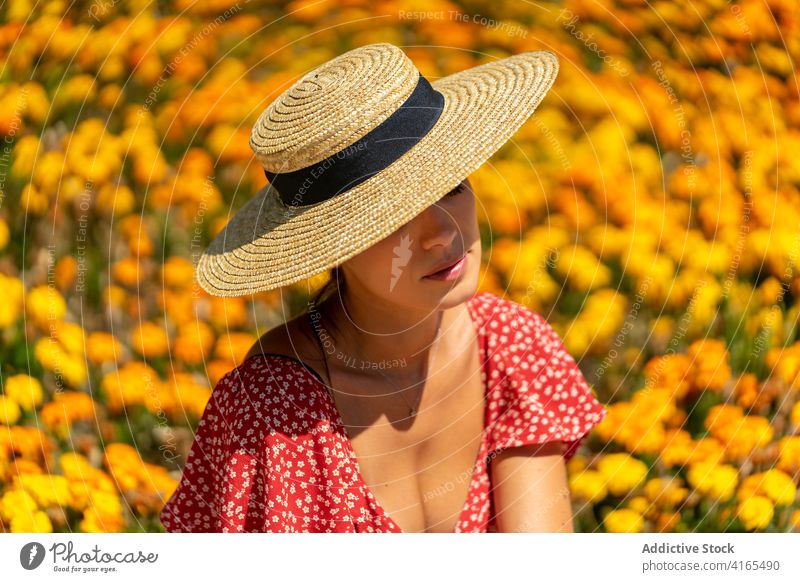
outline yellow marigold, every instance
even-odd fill
[[[727,501],[734,495],[738,481],[738,471],[730,465],[722,465],[710,462],[701,462],[690,465],[687,475],[688,483],[702,495],[717,501]]]
[[[765,359],[767,364],[786,385],[800,390],[800,341],[786,348],[773,348],[768,351]]]
[[[677,428],[667,430],[665,437],[665,445],[659,456],[660,461],[668,468],[684,465],[688,463],[691,457],[694,445],[691,435],[686,431]]]
[[[732,375],[728,360],[729,355],[724,343],[720,340],[706,338],[692,343],[689,347],[688,354],[693,359],[693,382],[698,389],[721,390]]]
[[[29,459],[19,458],[14,460],[15,470],[15,474],[43,474],[44,470],[41,468],[37,462]]]
[[[569,481],[570,488],[575,497],[586,500],[590,503],[595,504],[601,501],[607,496],[608,492],[604,475],[595,470],[586,470],[572,476]]]
[[[681,486],[684,482],[678,477],[674,477],[670,479],[660,478],[652,478],[645,484],[644,491],[650,501],[662,507],[674,507],[681,504],[688,497],[688,489]]]
[[[27,459],[45,464],[54,448],[52,440],[38,427],[12,426],[0,430],[0,455],[9,458],[14,455],[17,464],[21,459]]]
[[[800,436],[785,436],[778,441],[778,459],[777,468],[778,468],[790,474],[794,474],[800,470]]]
[[[721,442],[712,437],[704,437],[693,442],[688,462],[689,464],[693,463],[704,462],[722,463],[725,459],[726,455],[726,450]]]
[[[793,405],[790,416],[791,424],[796,428],[800,428],[800,401]]]
[[[173,256],[163,263],[162,270],[162,278],[165,285],[172,288],[185,289],[192,286],[194,282],[194,268],[191,262],[183,257]]]
[[[36,215],[42,215],[47,211],[49,203],[47,195],[34,185],[29,183],[23,187],[20,200],[20,204],[26,213],[30,213]]]
[[[168,287],[159,291],[156,300],[159,310],[164,313],[172,324],[178,327],[198,321],[196,310],[197,297],[194,291],[187,292],[182,290],[172,291]]]
[[[40,417],[45,425],[62,437],[68,435],[69,429],[74,422],[81,421],[92,421],[95,417],[95,404],[91,396],[82,392],[66,391],[55,394],[53,400],[42,407]]]
[[[587,469],[588,463],[586,458],[582,455],[576,454],[569,459],[566,463],[567,470],[569,475],[572,476],[583,471]]]
[[[691,377],[692,359],[685,354],[670,354],[651,359],[645,366],[644,371],[647,384],[657,388],[666,388],[672,391],[674,398],[681,399],[687,395],[691,387]]]
[[[676,407],[674,401],[671,390],[667,388],[652,388],[636,391],[630,401],[636,406],[636,413],[638,417],[646,419],[646,422],[651,423],[666,422],[675,412]]]
[[[98,490],[92,490],[90,494],[90,504],[84,512],[84,519],[81,523],[81,529],[85,532],[118,532],[124,530],[124,520],[122,504],[121,504],[118,493]]]
[[[774,513],[774,508],[772,503],[768,498],[759,495],[755,495],[740,502],[737,508],[737,516],[747,530],[762,530],[766,528],[772,520]]]
[[[734,389],[734,393],[738,404],[743,407],[750,407],[758,400],[759,392],[759,381],[757,376],[752,373],[745,373],[737,379]]]
[[[248,310],[247,305],[243,299],[239,297],[233,298],[225,298],[213,297],[210,301],[211,312],[210,313],[209,322],[218,329],[235,329],[244,326],[247,322],[247,318]]]
[[[114,413],[118,413],[125,407],[130,407],[138,404],[145,405],[150,400],[156,400],[163,391],[162,382],[155,370],[143,362],[129,362],[117,370],[104,376],[101,382],[101,390],[106,397],[108,409]]]
[[[207,375],[212,386],[215,386],[223,376],[229,372],[234,366],[228,361],[215,359],[207,363],[206,366]]]
[[[35,499],[25,489],[12,489],[5,492],[0,500],[0,516],[4,521],[8,522],[16,515],[20,513],[25,513],[29,514],[39,509]]]
[[[105,332],[93,332],[87,337],[86,355],[93,364],[98,365],[107,362],[117,362],[123,355],[124,351],[122,345],[112,334]]]
[[[256,340],[252,334],[240,332],[225,334],[219,337],[215,346],[214,355],[215,357],[229,361],[233,366],[237,366],[242,363],[243,359]]]
[[[58,341],[68,354],[83,356],[86,339],[85,332],[81,326],[72,322],[58,321],[51,328],[52,337]]]
[[[632,457],[626,453],[616,453],[604,456],[598,462],[597,467],[599,471],[606,479],[608,490],[614,495],[621,496],[626,494],[638,487],[645,480],[648,470],[647,465],[641,461]]]
[[[74,256],[66,255],[58,260],[54,269],[54,275],[57,286],[63,290],[69,287],[74,283],[78,273],[78,265],[77,260]]]
[[[627,437],[623,443],[626,450],[632,454],[646,454],[657,455],[663,448],[666,437],[666,432],[662,424],[658,423],[645,423],[642,419],[638,419],[630,424],[631,431],[620,434]]]
[[[600,262],[591,250],[580,245],[571,244],[561,248],[558,257],[555,262],[556,266],[556,272],[573,287],[581,291],[586,291],[607,285],[611,278],[611,272],[607,266]]]
[[[167,396],[164,400],[164,409],[168,408],[174,418],[184,418],[188,412],[193,418],[200,418],[210,398],[212,390],[206,385],[198,383],[194,376],[190,374],[176,374],[165,383],[167,387]]]
[[[776,505],[784,506],[791,505],[794,501],[797,493],[797,489],[791,477],[785,473],[777,469],[770,469],[770,470],[750,475],[744,479],[737,493],[737,499],[743,500],[754,495],[761,495],[767,497]]]
[[[136,287],[142,276],[142,267],[139,258],[135,257],[126,257],[115,262],[112,268],[112,274],[114,281],[128,287]]]
[[[66,382],[73,387],[78,387],[84,384],[88,376],[88,370],[84,360],[84,356],[80,355],[73,355],[67,354],[67,356],[63,361],[61,367],[58,371]]]
[[[22,281],[15,277],[8,277],[0,272],[0,286],[3,290],[3,300],[0,304],[0,329],[9,327],[16,323],[22,310],[24,294],[24,287]]]
[[[4,395],[0,394],[0,424],[4,424],[8,426],[15,424],[19,420],[21,413],[19,405],[12,399]]]
[[[772,441],[774,430],[768,419],[760,416],[748,415],[741,419],[727,431],[717,437],[724,443],[727,458],[731,460],[739,460],[749,457],[756,448],[765,446]]]
[[[633,404],[625,401],[621,401],[607,405],[607,413],[605,417],[595,428],[595,432],[602,441],[608,442],[615,441],[624,444],[633,436],[630,427],[630,421],[633,415],[634,409]]]
[[[68,356],[62,346],[56,341],[50,337],[43,337],[36,341],[34,349],[34,354],[38,362],[46,369],[52,371],[61,369],[62,363]]]
[[[129,214],[135,205],[136,200],[132,191],[126,186],[107,183],[101,186],[98,191],[96,197],[96,204],[97,208],[106,213],[112,213],[116,216],[123,216]]]
[[[31,411],[41,403],[43,398],[43,391],[42,386],[38,379],[32,377],[25,374],[16,374],[7,378],[3,388],[5,395],[16,402],[22,408],[26,410]]]
[[[55,507],[63,507],[71,504],[71,495],[68,481],[64,476],[49,474],[24,474],[19,475],[15,478],[18,483],[20,488],[24,488],[35,499],[38,506],[42,508]]]
[[[637,512],[650,519],[656,519],[659,512],[657,506],[651,503],[647,496],[639,495],[628,500],[627,507]]]
[[[636,511],[628,508],[621,508],[609,512],[604,521],[604,525],[607,532],[612,533],[637,533],[643,531],[644,521],[643,516]]]
[[[7,222],[0,218],[0,250],[4,250],[7,245],[10,237],[10,233]]]
[[[14,515],[11,520],[10,527],[12,533],[52,533],[53,529],[52,524],[47,514],[43,511],[36,511],[32,513],[19,513]]]
[[[152,322],[145,322],[132,330],[131,337],[131,342],[134,349],[140,354],[146,357],[160,357],[166,355],[169,347],[169,340],[166,333],[162,327]]]
[[[740,406],[736,406],[729,404],[719,404],[711,407],[704,422],[704,426],[713,434],[722,434],[735,426],[744,414],[743,410]]]
[[[107,474],[102,470],[93,466],[85,456],[78,453],[68,452],[61,455],[59,461],[64,476],[71,480],[78,480],[82,483],[91,485],[95,489],[106,491],[115,491],[113,482]]]
[[[174,347],[174,352],[177,359],[191,365],[200,364],[209,356],[212,350],[215,338],[213,331],[209,325],[201,321],[194,321],[180,326]]]
[[[37,286],[30,290],[25,298],[26,311],[28,315],[36,324],[42,330],[48,331],[50,322],[54,320],[61,320],[65,316],[66,310],[66,303],[63,297],[54,288],[47,286]]]
[[[130,446],[120,443],[113,443],[106,448],[105,457],[105,462],[109,472],[113,477],[118,486],[121,491],[128,491],[135,490],[141,487],[146,480],[145,465],[137,451]]]
[[[115,285],[110,285],[105,288],[103,295],[104,300],[107,305],[114,308],[124,308],[127,296],[127,292],[122,287]]]

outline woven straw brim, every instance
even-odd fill
[[[287,208],[279,198],[276,190],[268,185],[262,189],[236,213],[199,259],[196,270],[198,284],[211,295],[222,297],[243,296],[288,285],[324,272],[358,254],[389,235],[433,204],[477,169],[511,137],[533,113],[552,85],[558,73],[558,59],[548,51],[530,51],[488,63],[434,81],[430,84],[444,96],[444,109],[435,126],[410,150],[378,174],[350,190],[321,203],[303,208]]]

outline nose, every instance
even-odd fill
[[[438,246],[451,247],[454,240],[459,234],[459,228],[454,216],[445,209],[437,204],[433,204],[420,214],[418,218],[419,220],[420,232],[419,238],[421,248],[428,250]]]

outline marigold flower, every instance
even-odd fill
[[[86,354],[92,363],[98,365],[107,362],[115,362],[123,356],[124,352],[122,344],[112,334],[105,332],[93,332],[87,337]]]
[[[177,257],[171,257],[165,261],[161,269],[161,274],[164,284],[169,287],[179,289],[186,289],[192,286],[194,282],[194,268],[191,262],[184,258],[175,256]]]
[[[133,329],[131,336],[132,347],[140,354],[146,357],[160,357],[166,355],[169,347],[169,339],[166,333],[162,327],[152,322],[145,322]]]
[[[243,359],[255,342],[256,338],[252,334],[240,332],[234,332],[225,334],[219,337],[216,343],[214,351],[214,356],[220,359],[229,361],[233,367],[237,366],[242,363]]]
[[[594,504],[599,502],[606,497],[608,493],[605,476],[601,472],[590,470],[586,470],[578,473],[571,477],[569,481],[570,489],[575,497],[586,500],[588,502]]]
[[[597,464],[598,471],[605,477],[608,489],[613,495],[621,496],[626,494],[638,487],[644,480],[648,471],[647,465],[641,461],[625,453],[615,453],[601,457]]]
[[[25,298],[26,311],[28,315],[36,324],[41,330],[48,331],[51,320],[62,320],[66,312],[66,303],[63,297],[54,288],[47,286],[37,286],[30,290]]]
[[[778,457],[777,468],[778,468],[790,474],[796,474],[800,469],[800,436],[785,436],[778,441]]]
[[[4,521],[8,522],[16,515],[20,513],[32,513],[39,509],[35,499],[24,489],[19,488],[7,490],[0,499],[0,516]]]
[[[71,494],[68,481],[64,476],[49,474],[22,474],[16,476],[15,479],[19,487],[24,489],[35,499],[38,506],[42,508],[68,506],[71,502]]]
[[[665,356],[660,356],[652,359],[645,365],[644,372],[647,384],[657,388],[667,388],[672,391],[674,398],[680,399],[687,395],[691,387],[691,358],[684,354],[670,354]]]
[[[0,394],[0,423],[9,426],[14,424],[19,420],[21,413],[19,405],[12,399],[4,395]]]
[[[670,479],[660,478],[655,478],[650,480],[645,484],[644,491],[650,501],[661,507],[674,507],[679,505],[688,497],[688,489],[681,486],[684,482],[678,477],[674,477]]]
[[[42,407],[40,414],[43,423],[61,437],[66,437],[72,424],[78,421],[92,421],[95,417],[95,404],[91,396],[82,392],[67,391],[54,394],[53,400]]]
[[[759,495],[755,495],[745,499],[739,503],[737,510],[737,516],[747,530],[763,530],[771,523],[774,513],[774,508],[772,502],[766,497]]]
[[[737,493],[737,498],[741,500],[745,499],[754,495],[761,495],[768,498],[776,505],[784,506],[793,504],[797,493],[797,489],[791,477],[785,473],[777,469],[770,469],[770,470],[750,475],[744,479]]]
[[[21,512],[14,515],[11,520],[10,527],[12,533],[52,533],[53,529],[52,524],[47,514],[43,511],[37,511],[30,513],[25,513]]]
[[[722,465],[711,462],[701,462],[690,465],[687,475],[688,483],[701,494],[713,500],[724,502],[732,497],[738,483],[738,472],[735,467],[728,465]]]
[[[26,410],[31,411],[41,403],[43,398],[43,391],[42,386],[38,379],[32,377],[25,374],[17,374],[7,377],[3,388],[5,395],[16,402],[22,408]]]
[[[610,511],[603,522],[607,532],[612,533],[637,533],[643,531],[644,521],[643,516],[638,512],[632,509],[626,508],[622,508]]]
[[[202,363],[207,356],[211,353],[214,343],[215,338],[214,333],[210,326],[201,321],[193,321],[180,326],[177,336],[174,343],[174,353],[178,359],[188,364],[193,365]]]
[[[24,294],[24,287],[22,281],[15,277],[8,277],[0,272],[0,286],[3,290],[3,300],[0,304],[0,329],[10,327],[16,323],[22,310]]]
[[[694,360],[693,371],[693,383],[699,389],[721,390],[732,375],[728,360],[728,352],[723,341],[708,338],[693,342],[689,347],[688,356]]]

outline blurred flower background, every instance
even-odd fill
[[[556,328],[609,412],[568,465],[578,531],[791,531],[800,529],[800,343],[797,336],[800,239],[800,106],[795,64],[800,58],[800,9],[796,0],[693,1],[571,0],[562,3],[489,0],[116,1],[81,2],[9,0],[0,8],[0,135],[0,525],[7,532],[163,532],[157,513],[174,490],[200,417],[218,378],[240,363],[258,335],[300,308],[328,274],[252,298],[222,299],[208,296],[193,282],[193,263],[227,220],[266,180],[248,145],[250,127],[269,102],[311,68],[351,48],[380,41],[400,45],[429,80],[526,50],[553,50],[562,62],[556,85],[528,123],[471,178],[479,201],[484,250],[481,288],[537,310]]]

